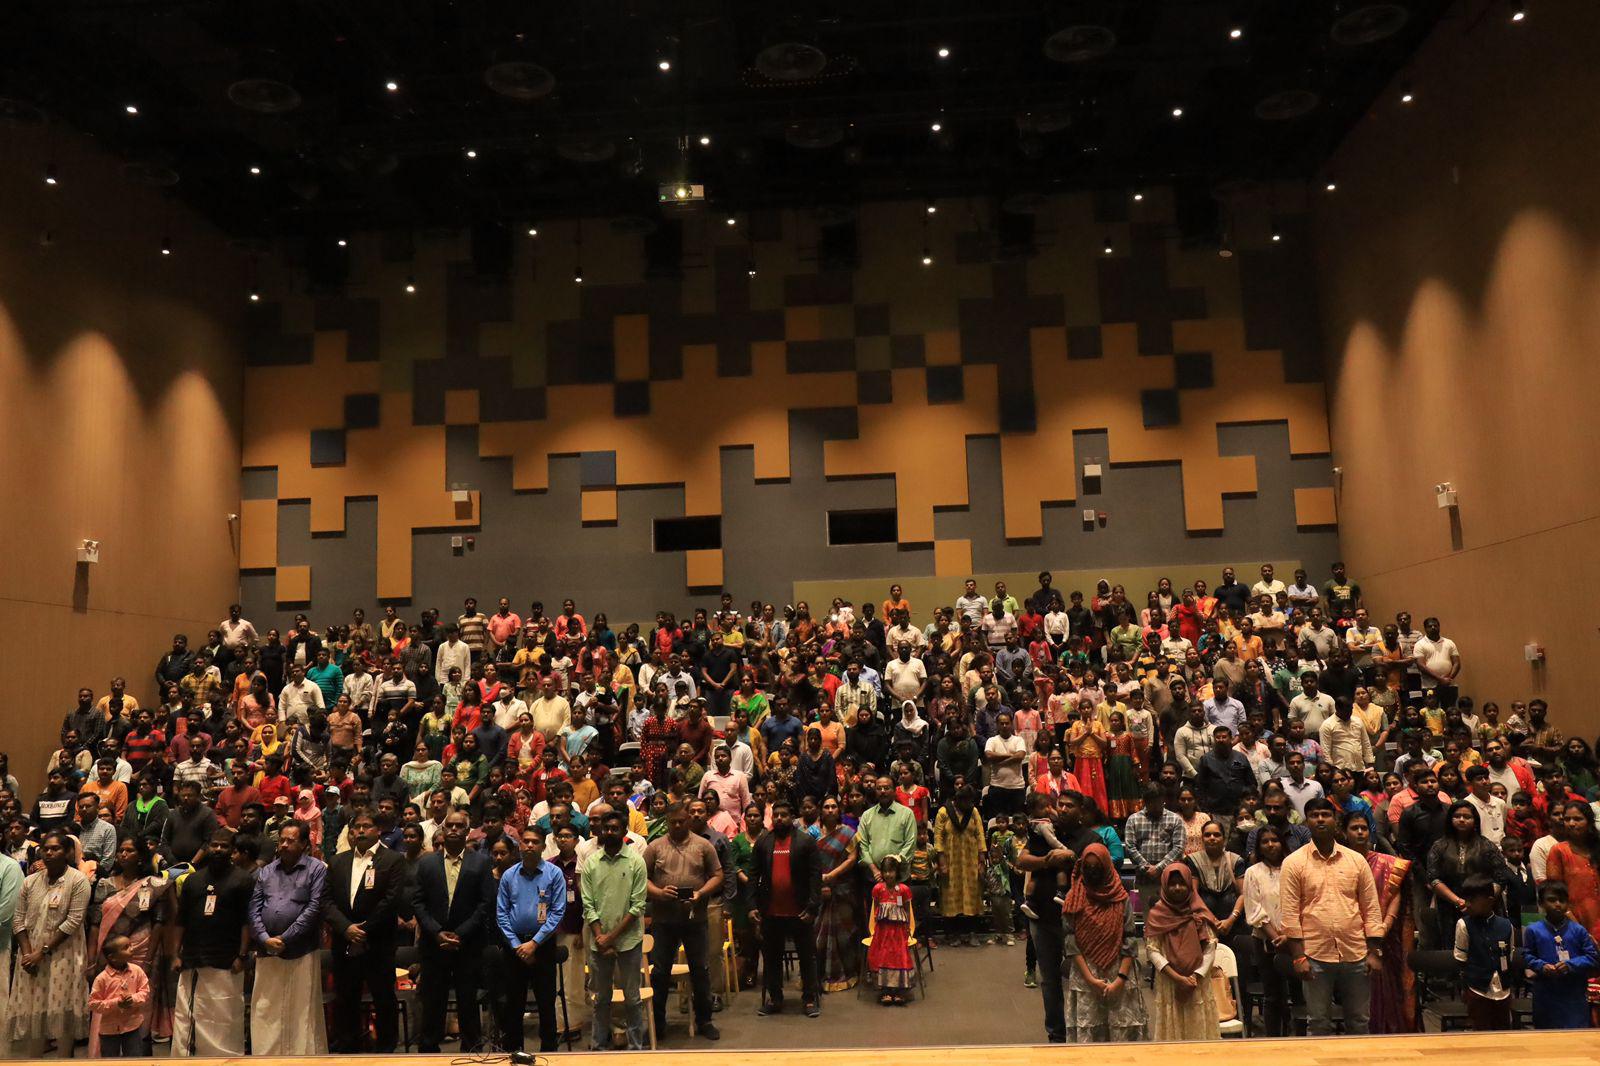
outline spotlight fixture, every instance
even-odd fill
[[[926,205],[926,212],[929,216],[937,213],[937,205],[935,201],[929,200]]]
[[[936,133],[942,131],[942,122],[938,120],[934,120],[930,127],[931,131]]]
[[[399,84],[394,80],[390,80],[385,83],[385,90],[391,93],[395,93],[399,91]]]
[[[752,260],[747,263],[747,276],[753,278],[757,276],[757,268],[755,262]]]
[[[531,238],[536,238],[539,233],[537,227],[529,227],[526,234]]]
[[[467,159],[474,159],[478,156],[476,150],[472,148],[467,148],[465,151],[465,155]]]
[[[1281,242],[1283,236],[1275,227],[1271,233],[1271,241],[1275,243]]]
[[[140,113],[138,107],[134,104],[129,103],[125,107],[125,112],[131,116],[136,116]]]
[[[405,294],[411,295],[416,293],[417,287],[414,275],[408,275],[404,287]]]
[[[663,72],[669,72],[672,67],[671,61],[666,58],[661,58],[657,65],[659,70]]]
[[[950,57],[951,53],[950,49],[947,47],[940,47],[937,51],[938,58],[942,59],[946,59]]]
[[[160,248],[160,254],[163,256],[172,256],[172,249],[170,240],[163,238]]]
[[[1509,20],[1515,23],[1522,23],[1526,18],[1526,12],[1525,3],[1518,2],[1513,5],[1512,13]]]
[[[1232,259],[1234,252],[1225,238],[1219,247],[1218,252],[1219,257],[1223,259]]]
[[[1402,93],[1399,101],[1403,104],[1411,104],[1414,100],[1414,94],[1411,89],[1407,88]]]
[[[1171,112],[1172,118],[1181,118],[1185,112],[1182,107],[1174,107]]]
[[[1233,40],[1238,40],[1242,38],[1244,33],[1243,28],[1235,26],[1229,30],[1229,38]]]
[[[1103,249],[1104,255],[1112,255],[1114,251],[1114,247],[1111,239],[1107,236]]]
[[[929,250],[925,246],[921,258],[921,264],[925,267],[931,266],[934,261]]]
[[[347,239],[343,238],[339,238],[337,242],[337,246],[341,248],[345,248],[348,244]]]
[[[737,226],[737,219],[732,216],[728,216],[725,221],[727,226],[732,227]]]
[[[575,284],[581,285],[583,282],[583,275],[581,265],[574,270],[573,280]]]
[[[1337,184],[1331,179],[1325,184],[1325,191],[1331,193],[1337,190]]]
[[[255,291],[249,292],[249,301],[253,303],[258,303],[261,299],[260,293]]]
[[[259,176],[262,172],[261,168],[257,165],[253,165],[249,167],[249,173],[253,176]]]
[[[708,134],[704,134],[699,137],[699,144],[702,146],[709,146],[711,143],[711,138]]]
[[[1142,191],[1135,190],[1132,195],[1132,200],[1135,202],[1142,202],[1144,198]]]
[[[45,184],[50,186],[54,186],[58,184],[58,177],[56,165],[52,163],[45,167],[43,179]]]

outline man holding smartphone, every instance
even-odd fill
[[[713,845],[705,838],[691,832],[688,807],[681,803],[670,806],[666,814],[668,832],[647,846],[644,857],[648,880],[647,889],[653,938],[651,981],[657,1032],[666,1030],[665,1005],[671,990],[671,972],[681,943],[689,966],[695,1025],[700,1035],[714,1041],[721,1035],[712,1021],[712,1000],[710,988],[706,902],[719,896],[725,877]]]

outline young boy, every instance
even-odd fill
[[[1560,881],[1547,881],[1540,887],[1539,900],[1544,917],[1524,930],[1522,955],[1527,977],[1532,985],[1532,1020],[1535,1029],[1587,1028],[1590,1023],[1590,1009],[1587,1000],[1588,979],[1600,965],[1595,942],[1582,924],[1568,919],[1569,900],[1566,885]]]
[[[1510,1029],[1510,964],[1515,929],[1508,919],[1494,913],[1496,899],[1493,881],[1476,873],[1467,878],[1461,891],[1465,904],[1465,915],[1457,921],[1454,942],[1454,958],[1464,966],[1465,991],[1464,996],[1469,1022],[1476,1032]]]
[[[150,1052],[143,1030],[149,997],[149,981],[141,967],[131,962],[128,937],[118,935],[109,939],[103,948],[108,964],[94,979],[88,1003],[91,1012],[99,1015],[99,1053],[101,1057],[147,1057]]]
[[[1526,857],[1526,848],[1521,837],[1509,834],[1501,841],[1501,850],[1513,877],[1506,896],[1508,913],[1514,915],[1531,914],[1538,909],[1538,896],[1537,885]]]
[[[998,816],[989,823],[989,842],[982,878],[983,888],[990,912],[992,932],[989,942],[1011,946],[1015,946],[1014,925],[1010,880],[1012,870],[1016,868],[1018,843],[1005,816]]]

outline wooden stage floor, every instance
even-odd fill
[[[1522,1032],[1429,1034],[1395,1037],[1349,1037],[1235,1040],[1191,1043],[1142,1043],[1083,1046],[1067,1045],[984,1045],[913,1048],[871,1047],[819,1050],[693,1048],[652,1052],[562,1053],[536,1056],[538,1066],[580,1056],[623,1066],[657,1066],[671,1058],[718,1066],[855,1066],[867,1061],[889,1066],[1035,1066],[1041,1062],[1094,1063],[1098,1066],[1170,1066],[1174,1057],[1183,1059],[1186,1066],[1355,1066],[1384,1062],[1447,1063],[1451,1066],[1522,1062],[1554,1066],[1597,1066],[1600,1062],[1600,1030]],[[180,1060],[200,1066],[263,1063],[317,1066],[336,1059],[354,1066],[387,1066],[401,1056],[329,1056],[321,1058],[160,1059],[167,1064]],[[403,1056],[405,1060],[442,1066],[506,1062],[501,1055],[483,1057],[445,1054]],[[61,1062],[57,1059],[16,1061]]]

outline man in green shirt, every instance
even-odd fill
[[[613,979],[620,978],[626,1010],[626,1030],[629,1050],[644,1050],[647,1046],[646,1024],[640,992],[643,968],[642,951],[642,917],[645,911],[648,878],[645,863],[634,849],[625,846],[627,815],[614,808],[601,817],[597,832],[601,846],[582,867],[580,874],[581,895],[591,972],[595,988],[593,1050],[609,1050],[611,1038],[610,1023]]]
[[[877,806],[868,809],[862,814],[856,836],[859,859],[875,883],[880,879],[878,863],[884,856],[892,854],[898,856],[903,866],[909,862],[916,843],[916,820],[911,809],[897,802],[894,781],[890,776],[884,775],[877,778]]]

